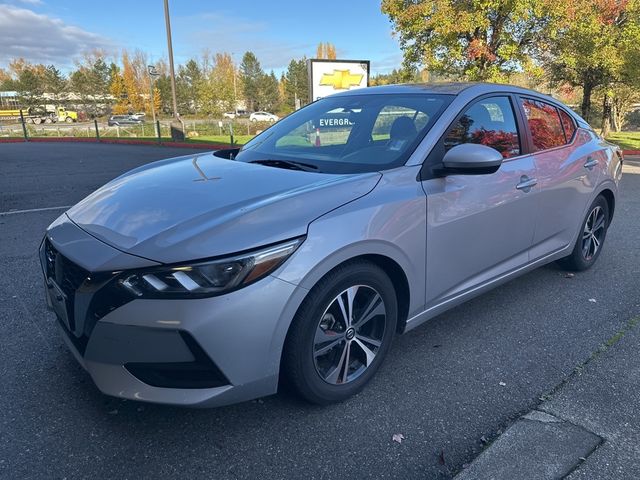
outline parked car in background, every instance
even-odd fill
[[[223,115],[224,118],[230,118],[230,119],[247,117],[249,113],[245,110],[236,110],[238,111],[225,112]]]
[[[267,112],[261,111],[251,113],[249,117],[250,121],[255,122],[275,122],[279,120],[279,118],[277,115]]]
[[[220,406],[275,393],[282,377],[305,399],[322,404],[341,401],[362,390],[379,369],[397,333],[404,333],[470,298],[556,259],[564,268],[579,271],[591,267],[599,258],[615,208],[623,160],[620,149],[599,137],[585,120],[555,99],[528,89],[494,84],[426,84],[365,88],[327,96],[277,122],[242,147],[150,163],[116,178],[67,211],[48,227],[40,249],[48,305],[55,311],[67,344],[103,393],[123,398],[176,405]],[[393,364],[414,371],[439,365],[404,365],[400,355]],[[517,298],[527,309],[536,309],[525,291]]]
[[[112,115],[108,120],[108,126],[134,125],[143,123],[143,120],[135,117],[131,115]]]

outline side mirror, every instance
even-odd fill
[[[478,175],[495,173],[501,165],[503,160],[502,154],[495,149],[481,144],[475,144],[467,143],[458,145],[450,149],[445,155],[442,162],[443,169],[445,174],[474,174]]]

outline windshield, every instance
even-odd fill
[[[330,173],[354,173],[385,170],[403,165],[407,159],[452,99],[452,95],[420,94],[367,94],[361,95],[328,97],[319,100],[288,116],[247,143],[236,156],[236,161],[253,162],[285,168],[296,164],[303,164],[306,170]]]

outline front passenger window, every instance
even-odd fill
[[[448,150],[454,146],[466,143],[476,143],[491,147],[499,151],[505,159],[521,154],[520,143],[514,114],[509,97],[491,97],[478,101],[469,108],[450,129],[444,140],[445,149]]]

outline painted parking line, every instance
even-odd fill
[[[70,208],[72,206],[59,206],[55,207],[50,207],[31,209],[19,210],[15,210],[4,212],[0,212],[0,216],[5,216],[17,214],[32,213],[45,211],[58,210],[65,210]]]

